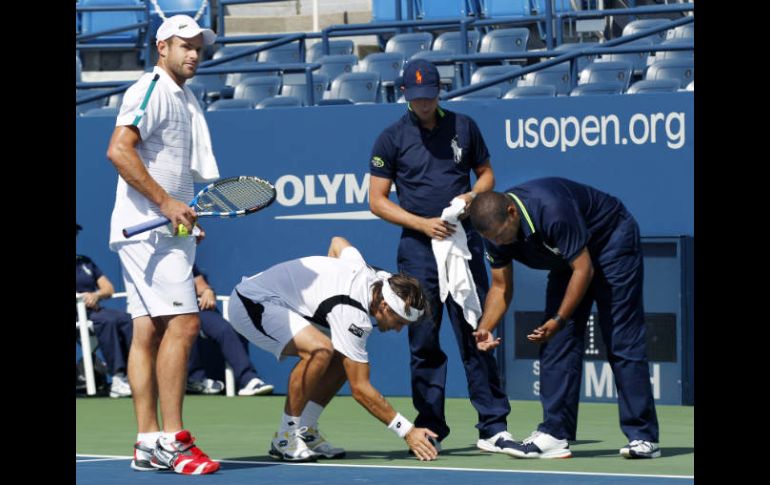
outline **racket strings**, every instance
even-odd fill
[[[231,181],[228,181],[224,183],[218,184],[203,196],[203,200],[199,201],[199,205],[206,205],[207,209],[221,212],[242,211],[263,206],[269,203],[274,196],[274,189],[268,183],[248,178],[242,178]]]

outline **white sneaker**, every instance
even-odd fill
[[[252,378],[246,385],[238,391],[238,396],[249,396],[269,394],[273,391],[274,387],[273,385],[267,384],[259,378]]]
[[[208,395],[213,394],[219,394],[224,390],[225,386],[222,381],[206,378],[199,381],[190,381],[188,380],[186,388],[187,392],[191,393]]]
[[[509,454],[519,458],[539,458],[543,459],[562,458],[570,458],[572,454],[569,448],[568,440],[564,439],[558,439],[549,434],[538,431],[535,431],[521,443],[515,443],[511,449]]]
[[[619,450],[620,455],[626,458],[657,458],[661,456],[661,452],[657,443],[643,440],[632,440],[630,443]]]
[[[302,434],[302,438],[309,449],[320,458],[336,459],[345,457],[346,452],[343,448],[335,447],[329,442],[325,438],[318,429],[311,427],[307,427],[307,431]]]
[[[294,431],[280,433],[276,432],[272,440],[269,454],[275,458],[286,461],[301,462],[316,461],[318,456],[308,448],[301,435],[307,431],[307,427],[302,427]]]
[[[129,383],[126,377],[118,375],[113,375],[112,380],[110,391],[110,398],[130,397],[132,393]]]
[[[508,454],[514,456],[511,451],[513,446],[516,444],[514,439],[508,431],[502,431],[489,438],[483,439],[479,439],[477,442],[477,447],[483,451]]]

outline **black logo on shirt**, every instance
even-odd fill
[[[353,334],[358,337],[361,338],[365,333],[365,331],[359,327],[354,324],[351,324],[348,330]]]

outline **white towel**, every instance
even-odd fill
[[[220,177],[216,160],[213,153],[209,131],[204,116],[203,112],[195,96],[189,88],[185,85],[183,88],[186,98],[186,102],[191,113],[192,117],[192,145],[191,168],[194,182],[212,182]]]
[[[458,219],[465,209],[465,201],[455,197],[448,207],[442,211],[441,219],[456,225],[456,230],[453,235],[442,240],[432,239],[431,243],[438,270],[438,277],[441,302],[445,301],[448,294],[451,294],[454,301],[461,306],[465,320],[476,330],[482,312],[481,305],[478,297],[475,284],[468,263],[472,256],[467,246],[467,240],[465,231]]]

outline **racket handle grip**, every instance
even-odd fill
[[[155,219],[133,226],[123,229],[123,233],[124,237],[129,238],[137,234],[148,231],[155,228],[162,226],[170,222],[168,218],[164,217],[160,217]]]

